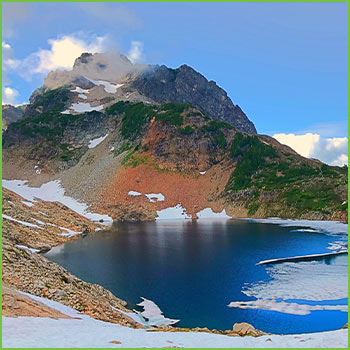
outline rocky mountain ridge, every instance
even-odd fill
[[[11,178],[20,176],[37,184],[57,178],[61,179],[65,189],[72,195],[117,220],[154,220],[160,210],[181,205],[189,217],[196,218],[200,211],[210,207],[215,213],[224,210],[232,217],[264,217],[273,216],[329,220],[347,220],[347,168],[332,167],[315,160],[303,158],[291,149],[268,136],[250,134],[239,131],[229,123],[214,120],[196,108],[188,104],[169,103],[160,105],[140,102],[120,101],[98,111],[67,113],[66,107],[75,99],[71,86],[47,91],[26,109],[32,113],[20,121],[12,124],[4,134],[3,145],[4,177]],[[144,195],[132,196],[130,190],[141,194],[161,193],[165,201],[150,201]]]
[[[99,88],[92,90],[97,100],[102,101],[105,108],[111,104],[123,100],[156,104],[162,104],[170,102],[177,103],[189,103],[213,119],[227,122],[242,131],[256,134],[256,130],[253,124],[238,105],[233,104],[226,92],[213,81],[209,81],[202,75],[187,65],[183,65],[176,69],[172,69],[165,66],[137,64],[133,64],[122,54],[94,54],[84,53],[77,58],[71,71],[65,71],[57,70],[49,73],[45,79],[43,86],[35,91],[30,99],[31,103],[44,92],[57,89],[67,85],[85,90],[104,85],[105,89]]]

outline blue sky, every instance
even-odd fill
[[[327,137],[347,138],[347,3],[341,3],[99,3],[16,3],[3,4],[3,43],[11,48],[11,56],[14,61],[21,62],[20,68],[15,65],[6,68],[6,86],[18,91],[16,103],[27,101],[32,91],[41,85],[46,72],[27,74],[24,62],[33,64],[33,54],[39,51],[52,49],[48,40],[57,40],[66,36],[78,38],[91,46],[98,37],[104,37],[104,48],[120,51],[127,54],[133,41],[140,42],[141,58],[145,63],[164,64],[172,68],[186,63],[226,90],[234,103],[239,104],[256,126],[259,133],[271,135],[282,133],[304,134],[311,133]]]

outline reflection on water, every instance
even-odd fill
[[[295,333],[320,331],[339,328],[347,322],[347,313],[339,311],[313,311],[307,315],[293,315],[269,310],[228,308],[228,304],[233,301],[252,301],[262,297],[266,299],[276,297],[283,299],[299,300],[302,305],[319,299],[318,305],[331,295],[327,292],[333,288],[333,305],[347,304],[346,295],[347,257],[339,257],[316,262],[294,263],[297,268],[282,268],[285,264],[266,266],[255,266],[258,261],[276,258],[329,252],[327,245],[341,238],[318,233],[295,231],[298,227],[281,227],[276,225],[235,220],[221,221],[178,221],[169,222],[131,223],[115,223],[110,230],[89,236],[52,249],[46,256],[62,265],[82,279],[102,285],[134,307],[141,301],[140,296],[155,301],[166,317],[182,320],[176,326],[183,327],[204,327],[220,329],[231,329],[234,322],[249,322],[259,329],[276,333]],[[305,292],[301,294],[296,293],[296,286]],[[313,295],[318,295],[316,300],[309,297]]]

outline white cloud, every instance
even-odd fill
[[[143,52],[143,43],[139,41],[132,41],[131,43],[131,47],[127,55],[129,59],[132,63],[137,63],[143,60],[144,57]]]
[[[59,69],[65,69],[69,70],[72,69],[75,59],[80,56],[84,52],[94,53],[103,51],[106,38],[104,37],[96,37],[93,41],[89,43],[72,35],[68,35],[57,39],[49,39],[48,42],[51,47],[49,50],[40,50],[32,55],[39,57],[39,61],[37,67],[33,68],[33,73],[46,73],[52,70]]]
[[[348,163],[348,159],[347,151],[348,147],[348,137],[338,138],[326,138],[319,135],[320,134],[307,133],[303,135],[287,134],[280,133],[272,136],[281,143],[289,146],[302,156],[310,158],[315,158],[321,160],[321,161],[331,165],[341,166]]]
[[[30,81],[35,74],[46,74],[52,70],[59,69],[71,70],[73,66],[75,59],[80,56],[83,52],[89,52],[91,53],[102,52],[107,48],[108,42],[107,37],[98,36],[88,39],[81,38],[83,34],[77,35],[73,34],[60,37],[56,39],[49,39],[48,42],[50,46],[50,49],[41,49],[33,53],[21,60],[15,59],[13,51],[10,45],[5,42],[2,43],[3,57],[3,72],[5,76],[4,84],[9,84],[6,75],[7,71],[14,70],[23,78],[26,80]]]
[[[3,81],[3,85],[7,85],[10,84],[10,80],[8,79],[7,74],[9,70],[12,70],[17,68],[19,64],[19,61],[14,58],[14,54],[13,50],[10,45],[6,42],[2,41],[2,65]]]
[[[18,91],[9,87],[4,87],[2,93],[2,104],[12,104],[12,105],[16,104],[16,98],[17,98],[19,94]]]

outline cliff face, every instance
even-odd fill
[[[187,65],[183,65],[176,69],[171,69],[163,65],[139,75],[136,79],[132,81],[131,86],[138,90],[142,94],[162,104],[170,102],[179,103],[188,103],[199,109],[213,119],[226,122],[237,128],[238,130],[253,134],[256,134],[256,130],[252,122],[248,118],[238,105],[234,105],[223,89],[216,85],[215,81],[209,81],[203,76]]]

